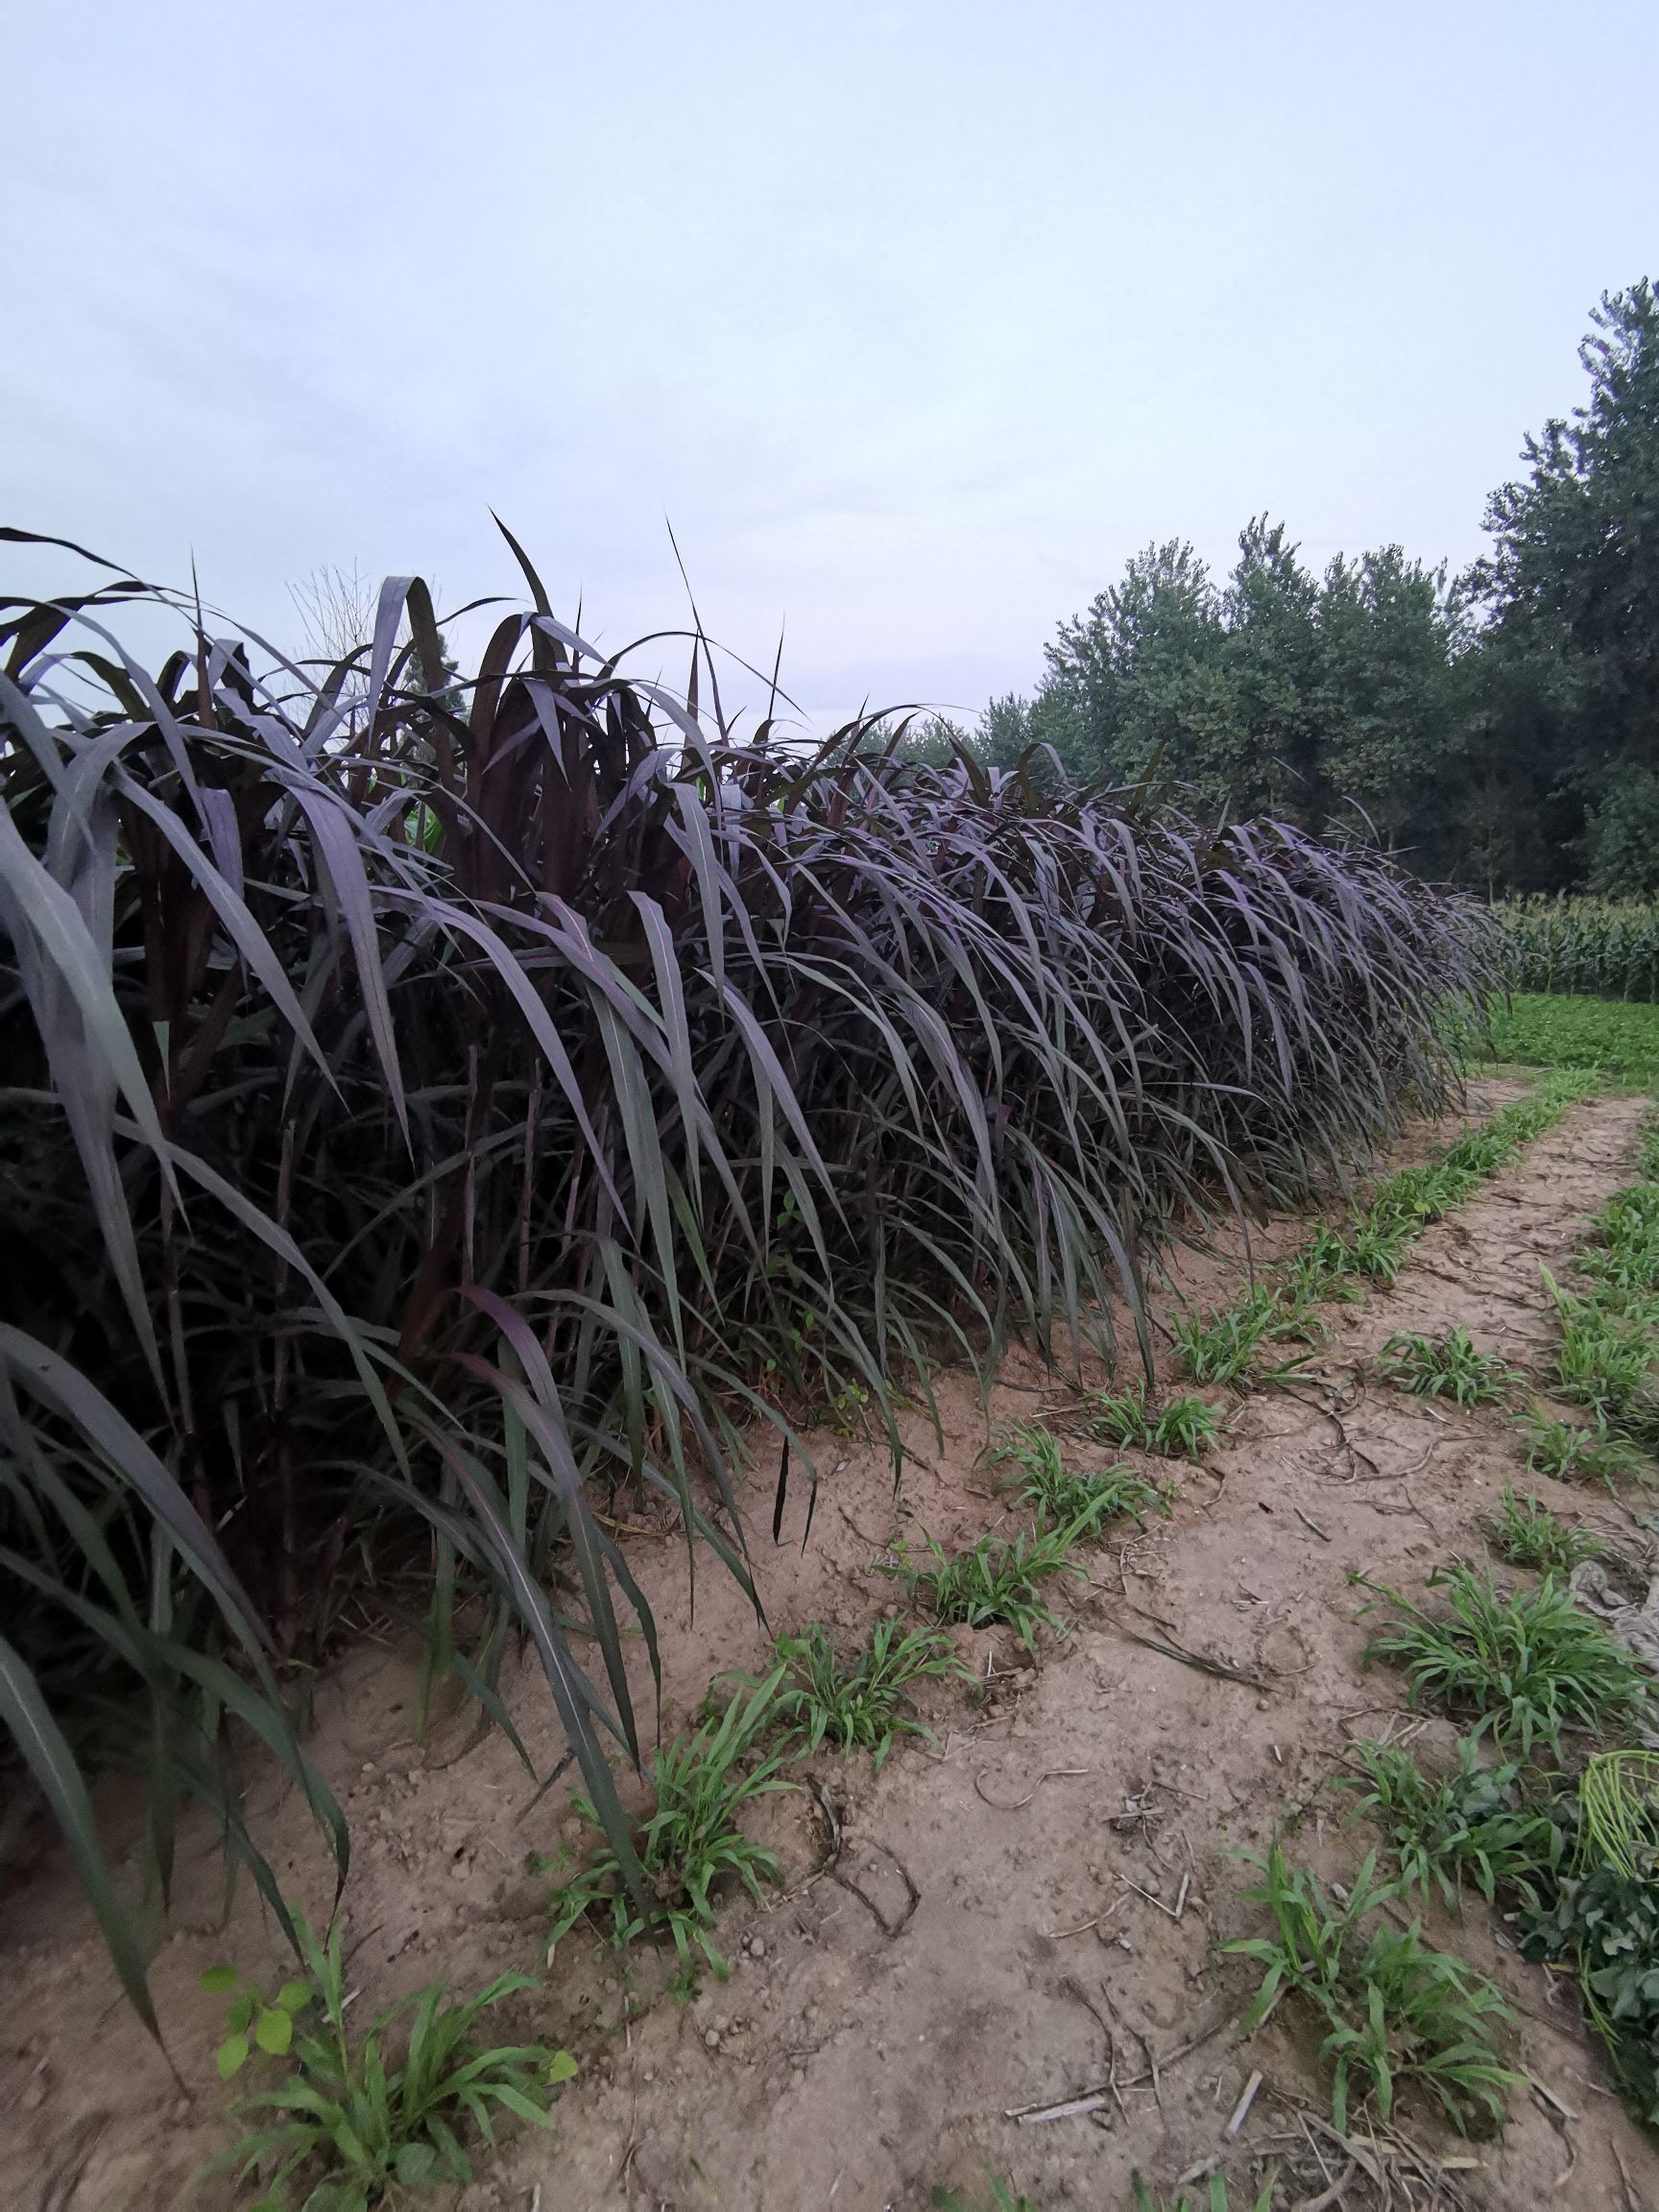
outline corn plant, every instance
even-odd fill
[[[140,1942],[99,1851],[88,1781],[124,1766],[145,1778],[150,1881],[163,1888],[182,1801],[202,1797],[273,1893],[227,1759],[234,1732],[260,1736],[294,1774],[345,1870],[346,1821],[300,1743],[297,1675],[326,1645],[362,1575],[399,1575],[398,1607],[427,1599],[428,1681],[449,1675],[499,1718],[496,1677],[515,1636],[529,1638],[627,1881],[643,1885],[601,1741],[607,1721],[641,1760],[623,1638],[652,1624],[596,1511],[619,1483],[678,1514],[687,1542],[747,1582],[736,1481],[768,1434],[802,1465],[812,1423],[866,1419],[899,1455],[901,1396],[944,1353],[991,1367],[1010,1334],[1111,1355],[1114,1310],[1152,1356],[1140,1258],[1178,1222],[1315,1197],[1331,1170],[1455,1094],[1455,1010],[1476,1021],[1502,956],[1490,918],[1362,846],[1339,847],[1272,821],[1210,825],[956,755],[931,765],[858,721],[813,752],[727,720],[708,640],[691,634],[681,697],[562,623],[517,545],[529,604],[500,615],[470,668],[457,667],[425,584],[390,579],[361,646],[315,666],[80,550],[8,529],[12,546],[87,562],[84,589],[0,603],[0,1040],[7,1265],[0,1292],[0,1719],[68,1838],[128,1991],[152,2024]],[[136,657],[133,625],[179,636],[159,667]]]
[[[1659,906],[1648,902],[1582,897],[1509,902],[1495,910],[1517,954],[1515,988],[1528,992],[1569,994],[1649,1003],[1659,1001]]]
[[[1207,2178],[1203,2207],[1183,2192],[1166,2212],[1228,2212],[1230,2200],[1225,2176],[1214,2172]],[[1153,2197],[1139,2169],[1131,2172],[1131,2185],[1134,2212],[1166,2212],[1165,2207]],[[1274,2201],[1277,2174],[1268,2176],[1250,2212],[1270,2212]]]
[[[385,2011],[356,2039],[349,2032],[339,1923],[320,1942],[301,1913],[292,1915],[305,1975],[265,2000],[230,1967],[215,1968],[203,1978],[207,1990],[228,1995],[227,2034],[216,2055],[219,2076],[228,2081],[260,2061],[269,2083],[239,2098],[233,2111],[267,2116],[220,2158],[242,2180],[257,2176],[262,2193],[253,2212],[284,2212],[291,2185],[304,2188],[303,2212],[367,2212],[399,2191],[475,2177],[463,2139],[470,2129],[493,2147],[499,2119],[513,2116],[543,2128],[550,2127],[549,2093],[578,2071],[571,2054],[537,2045],[479,2047],[472,2031],[484,2010],[537,1984],[523,1974],[501,1975],[470,2000],[448,2000],[441,1984],[431,1984]],[[405,2014],[410,2021],[399,2054],[391,2049],[388,2031]]]

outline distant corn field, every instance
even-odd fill
[[[1659,904],[1571,897],[1499,904],[1495,911],[1517,950],[1519,966],[1514,987],[1525,992],[1555,993],[1651,1003],[1659,1002]]]

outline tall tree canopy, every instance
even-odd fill
[[[1381,841],[1429,874],[1457,877],[1490,892],[1561,888],[1586,879],[1613,891],[1659,891],[1659,302],[1648,280],[1603,299],[1580,352],[1591,394],[1570,421],[1552,421],[1524,446],[1527,475],[1493,493],[1486,513],[1493,553],[1455,583],[1393,544],[1310,571],[1283,524],[1260,516],[1242,531],[1233,570],[1219,582],[1188,541],[1149,544],[1082,614],[1059,625],[1035,696],[994,700],[980,723],[979,744],[1004,763],[1040,745],[1082,779],[1168,781],[1210,810],[1268,811],[1317,829],[1366,819]]]

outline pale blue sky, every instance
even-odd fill
[[[1186,535],[1221,564],[1253,510],[1285,517],[1311,559],[1395,539],[1430,559],[1476,553],[1484,493],[1513,469],[1523,432],[1580,396],[1574,349],[1598,293],[1659,269],[1659,167],[1650,133],[1659,13],[1650,4],[1138,5],[837,0],[838,5],[286,0],[279,6],[52,4],[10,14],[5,49],[7,338],[0,349],[0,518],[79,539],[167,582],[187,579],[255,622],[294,629],[285,586],[322,562],[434,572],[450,598],[516,584],[487,512],[497,507],[537,557],[557,601],[613,643],[685,613],[662,517],[671,517],[711,630],[766,661],[786,616],[785,674],[805,707],[825,717],[872,700],[926,699],[972,714],[991,692],[1034,683],[1045,638],[1152,536]]]

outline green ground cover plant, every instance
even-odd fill
[[[1591,1424],[1580,1424],[1555,1419],[1536,1409],[1520,1425],[1527,1444],[1527,1467],[1564,1481],[1598,1481],[1616,1493],[1620,1480],[1651,1480],[1652,1469],[1636,1447],[1610,1431],[1604,1412],[1598,1409]]]
[[[790,1671],[782,1664],[704,1721],[693,1734],[677,1736],[653,1755],[654,1810],[631,1836],[631,1860],[618,1853],[593,1803],[582,1794],[572,1798],[573,1810],[595,1834],[595,1844],[571,1875],[552,1888],[549,1949],[588,1914],[610,1915],[612,1939],[619,1949],[661,1928],[672,1937],[679,1962],[678,1991],[689,1995],[703,1961],[723,1981],[731,1969],[713,1942],[715,1884],[733,1879],[759,1901],[762,1882],[781,1883],[783,1871],[775,1854],[744,1835],[738,1820],[745,1807],[760,1797],[794,1788],[781,1772],[789,1755],[786,1745],[764,1750],[764,1740],[774,1734]],[[536,1871],[558,1871],[569,1854],[535,1861]],[[639,1867],[643,1884],[629,1881],[631,1863]]]
[[[1052,1525],[1074,1525],[1093,1537],[1107,1521],[1127,1516],[1142,1526],[1148,1512],[1170,1513],[1167,1494],[1124,1464],[1101,1470],[1077,1471],[1067,1466],[1059,1437],[1036,1424],[1015,1424],[998,1440],[992,1456],[998,1462],[1011,1464],[1015,1471],[997,1485],[1000,1493],[1013,1492],[1017,1503],[1036,1507],[1041,1518]]]
[[[1611,1081],[1646,1086],[1659,1082],[1659,1006],[1611,1003],[1594,998],[1526,994],[1493,1009],[1490,1052],[1498,1062],[1597,1070]]]
[[[1279,1292],[1265,1285],[1255,1286],[1231,1305],[1210,1313],[1190,1310],[1176,1316],[1172,1329],[1187,1372],[1196,1383],[1260,1387],[1285,1380],[1307,1364],[1308,1354],[1286,1355],[1280,1350],[1264,1354],[1263,1347],[1282,1347],[1284,1337],[1300,1327],[1304,1315],[1286,1307]]]
[[[1557,1791],[1549,1807],[1557,1834],[1558,1875],[1543,1898],[1526,1897],[1517,1919],[1526,1957],[1569,1963],[1576,1974],[1588,2017],[1605,2044],[1619,2081],[1633,2107],[1649,2127],[1659,2127],[1659,1756],[1649,1750],[1623,1749],[1593,1755],[1575,1788]]]
[[[1143,1383],[1134,1383],[1118,1392],[1097,1391],[1087,1394],[1077,1424],[1081,1433],[1092,1439],[1120,1447],[1137,1448],[1195,1461],[1218,1439],[1224,1427],[1220,1415],[1205,1400],[1193,1394],[1170,1393],[1154,1406]]]
[[[1410,1333],[1398,1333],[1387,1340],[1377,1359],[1377,1373],[1413,1395],[1449,1399],[1463,1407],[1506,1403],[1524,1378],[1496,1355],[1480,1353],[1460,1323],[1440,1339]]]
[[[982,2212],[1040,2212],[1034,2201],[1022,2194],[1016,2195],[1011,2186],[987,2170],[986,2179],[991,2195]],[[938,2212],[978,2212],[978,2208],[971,2207],[958,2192],[940,2186],[932,2191],[931,2202]]]
[[[1498,1990],[1462,1962],[1423,1943],[1417,1922],[1402,1931],[1381,1910],[1397,1892],[1377,1879],[1375,1854],[1365,1860],[1345,1900],[1331,1894],[1310,1870],[1291,1866],[1278,1844],[1264,1858],[1245,1853],[1263,1877],[1244,1901],[1267,1907],[1274,1924],[1271,1936],[1237,1939],[1224,1947],[1263,1966],[1262,1984],[1241,2028],[1248,2036],[1285,1992],[1302,2000],[1325,2028],[1320,2055],[1332,2063],[1334,2124],[1345,2132],[1363,2099],[1387,2122],[1401,2083],[1413,2080],[1432,2094],[1460,2132],[1480,2115],[1494,2124],[1502,2120],[1509,2088],[1522,2078],[1503,2064],[1492,2030],[1513,2016]]]
[[[1536,1903],[1533,1877],[1553,1866],[1559,1839],[1547,1813],[1526,1800],[1523,1788],[1524,1762],[1482,1765],[1479,1739],[1462,1738],[1455,1770],[1440,1779],[1425,1775],[1407,1748],[1370,1742],[1355,1743],[1351,1753],[1361,1773],[1338,1777],[1339,1785],[1359,1791],[1351,1817],[1369,1819],[1382,1834],[1402,1896],[1438,1892],[1449,1909],[1457,1910],[1465,1885],[1472,1884],[1490,1907],[1501,1883],[1514,1883]]]
[[[1140,2172],[1132,2169],[1131,2181],[1134,2212],[1229,2212],[1229,2194],[1224,2176],[1215,2173],[1208,2176],[1203,2206],[1183,2192],[1166,2209],[1150,2192]],[[1277,2177],[1269,2176],[1250,2212],[1271,2212]]]
[[[1505,1563],[1569,1576],[1575,1568],[1606,1549],[1600,1540],[1589,1532],[1564,1523],[1535,1496],[1518,1496],[1512,1485],[1505,1483],[1497,1511],[1490,1524],[1494,1543]]]
[[[1045,1526],[1006,1538],[986,1534],[965,1550],[950,1555],[935,1538],[923,1534],[927,1559],[920,1563],[905,1545],[896,1547],[893,1560],[878,1562],[878,1570],[900,1580],[908,1598],[926,1604],[939,1623],[976,1629],[999,1625],[1013,1628],[1028,1650],[1034,1650],[1037,1632],[1044,1627],[1064,1635],[1067,1625],[1049,1607],[1046,1586],[1060,1577],[1088,1581],[1087,1568],[1073,1555],[1076,1544],[1092,1532],[1088,1516],[1070,1525]]]
[[[873,1772],[878,1773],[899,1736],[913,1735],[931,1741],[933,1733],[909,1711],[911,1686],[919,1681],[974,1678],[948,1637],[933,1629],[904,1629],[897,1621],[877,1622],[868,1644],[848,1662],[838,1657],[831,1629],[815,1623],[801,1634],[780,1637],[774,1650],[785,1671],[772,1708],[777,1724],[794,1733],[798,1755],[813,1756],[826,1744],[835,1750],[870,1752]]]
[[[235,2113],[264,2116],[220,2160],[243,2181],[255,2177],[262,2193],[252,2212],[283,2212],[301,2189],[301,2212],[367,2212],[411,2189],[474,2179],[464,2138],[473,2132],[491,2147],[504,2117],[550,2128],[552,2091],[578,2071],[571,2054],[539,2045],[481,2046],[473,2033],[482,2013],[509,1997],[538,1985],[526,1975],[503,1974],[469,2000],[449,1999],[435,1983],[382,2013],[357,2037],[349,2031],[339,1922],[321,1942],[301,1913],[292,1915],[305,1974],[267,1999],[229,1968],[210,1969],[203,1985],[228,1996],[227,2032],[216,2058],[221,2080],[234,2079],[252,2062],[266,2082],[236,2101]],[[408,2028],[395,2051],[388,2032],[406,2017]]]
[[[1446,1593],[1447,1611],[1432,1615],[1387,1586],[1372,1585],[1389,1614],[1383,1631],[1367,1646],[1362,1662],[1384,1659],[1405,1671],[1413,1704],[1429,1699],[1478,1721],[1475,1733],[1528,1757],[1539,1744],[1560,1755],[1563,1730],[1575,1727],[1600,1740],[1652,1714],[1652,1678],[1600,1623],[1575,1607],[1566,1582],[1547,1574],[1536,1586],[1503,1596],[1490,1579],[1465,1565],[1436,1569],[1428,1587]]]
[[[899,1405],[944,1355],[991,1370],[1009,1336],[1112,1351],[1113,1310],[1151,1354],[1141,1262],[1166,1224],[1317,1199],[1333,1175],[1455,1094],[1454,1011],[1477,1019],[1503,957],[1489,915],[1416,881],[1381,853],[1264,821],[1208,822],[957,754],[930,764],[868,717],[810,752],[727,718],[708,640],[688,634],[684,695],[571,630],[515,542],[527,594],[458,666],[423,582],[390,580],[364,640],[332,665],[301,665],[198,603],[27,532],[9,532],[14,558],[53,564],[55,591],[0,605],[0,1042],[7,1266],[0,1273],[0,1364],[8,1411],[0,1476],[0,1728],[70,1842],[127,1990],[152,2026],[140,1935],[100,1853],[87,1783],[123,1767],[147,1789],[143,1886],[159,1892],[184,1802],[200,1798],[252,1861],[230,1755],[254,1735],[288,1766],[345,1871],[347,1820],[300,1741],[307,1671],[348,1627],[360,1571],[425,1618],[429,1666],[503,1719],[495,1682],[515,1636],[530,1640],[623,1873],[640,1884],[596,1699],[642,1762],[624,1644],[647,1612],[599,1517],[619,1484],[678,1513],[687,1538],[746,1582],[737,1489],[765,1431],[801,1455],[818,1419],[863,1418],[900,1453]],[[149,667],[131,644],[170,625],[179,648]]]

